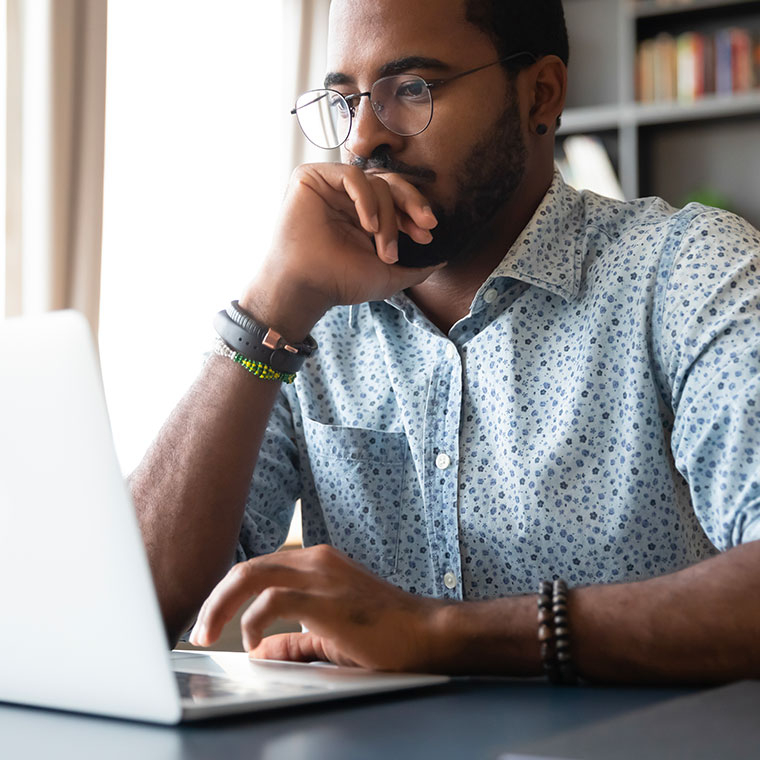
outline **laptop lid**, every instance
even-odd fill
[[[175,653],[171,662],[160,612],[133,506],[115,455],[95,350],[88,324],[79,313],[68,311],[0,323],[0,595],[9,617],[0,628],[0,701],[165,723],[411,688],[448,681],[446,676],[368,672],[361,669],[249,660],[244,653]]]
[[[88,324],[80,314],[69,311],[4,321],[0,327],[0,596],[6,613],[0,634],[0,700],[167,723],[178,722],[181,712],[177,688],[170,666],[164,629],[139,530],[114,450],[96,356]],[[116,639],[129,645],[120,649],[118,673],[112,666]]]

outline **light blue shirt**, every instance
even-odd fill
[[[733,214],[695,204],[677,211],[655,197],[624,203],[569,189],[558,175],[532,220],[474,298],[469,313],[444,336],[403,292],[388,301],[332,309],[314,329],[320,351],[282,392],[271,418],[254,475],[241,533],[238,559],[271,551],[285,539],[295,499],[302,498],[304,544],[331,543],[397,586],[418,594],[456,599],[483,599],[536,591],[540,580],[563,576],[571,586],[639,580],[673,571],[760,536],[760,280],[760,233]]]

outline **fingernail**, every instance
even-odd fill
[[[370,222],[371,226],[371,231],[375,233],[379,231],[379,219],[377,215],[376,214],[371,218]]]
[[[424,244],[428,244],[433,241],[433,236],[429,231],[425,231],[425,235],[421,241]]]
[[[398,261],[398,243],[394,240],[387,244],[385,248],[386,254],[393,264]]]
[[[427,216],[431,221],[433,226],[437,225],[438,221],[435,215],[430,206],[424,206],[423,209],[423,214]]]

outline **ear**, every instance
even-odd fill
[[[528,127],[531,133],[536,134],[540,124],[546,125],[549,132],[553,131],[564,108],[567,89],[567,68],[559,57],[552,55],[541,58],[530,70],[531,75],[528,79],[530,90],[528,94],[530,106]]]

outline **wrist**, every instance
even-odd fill
[[[290,342],[302,342],[329,307],[321,302],[319,298],[289,286],[281,286],[271,282],[253,281],[239,300],[239,306],[258,322],[271,328],[279,333]]]
[[[535,676],[543,673],[536,631],[536,596],[521,595],[492,600],[445,603],[432,613],[429,623],[431,657],[435,658],[435,669],[440,672],[468,674],[505,674],[519,676]]]

